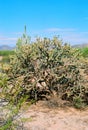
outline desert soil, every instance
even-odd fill
[[[52,108],[52,109],[45,106],[40,102],[35,105],[31,105],[25,112],[25,109],[22,115],[21,114],[21,119],[24,123],[24,127],[28,130],[88,130],[88,108],[87,108],[83,110],[79,110],[71,107],[59,108],[61,107],[57,108]]]
[[[0,55],[0,62],[3,58],[2,55],[1,57]]]

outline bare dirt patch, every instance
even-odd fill
[[[2,55],[1,57],[0,55],[0,62],[3,58]]]
[[[30,106],[26,112],[24,111],[21,117],[22,118],[24,123],[24,127],[28,130],[80,130],[78,129],[83,130],[88,130],[88,108],[87,108],[84,110],[78,110],[74,108],[70,107],[62,108],[58,108],[54,109],[56,108],[51,109],[46,107],[46,106],[42,105],[44,104],[40,102],[35,105]]]

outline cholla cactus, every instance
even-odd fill
[[[9,84],[11,84],[11,87],[9,87],[10,91],[9,95],[14,97],[14,101],[16,101],[23,96],[27,95],[29,100],[33,99],[36,100],[42,99],[44,98],[49,99],[50,97],[55,95],[63,100],[67,100],[73,103],[74,103],[74,97],[79,97],[81,98],[83,102],[87,102],[85,99],[86,86],[85,88],[84,83],[83,77],[80,73],[80,63],[78,57],[79,53],[75,49],[71,48],[68,44],[63,44],[63,42],[56,37],[55,37],[51,40],[52,39],[44,38],[45,39],[37,38],[35,42],[30,44],[29,39],[26,34],[26,30],[25,28],[25,33],[22,38],[18,41],[17,48],[14,55],[11,60],[10,63],[10,67],[7,73],[9,78]]]

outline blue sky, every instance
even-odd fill
[[[0,45],[2,45],[4,44],[12,46],[16,44],[17,39],[21,36],[24,31],[24,25],[28,26],[27,27],[27,32],[32,38],[33,40],[35,36],[45,37],[50,37],[50,38],[56,35],[60,35],[60,38],[64,40],[63,41],[67,42],[71,44],[88,43],[88,0],[0,0]]]

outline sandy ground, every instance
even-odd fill
[[[1,57],[0,55],[0,62],[3,58],[2,55]]]
[[[33,105],[28,108],[22,115],[22,120],[24,123],[24,127],[28,130],[88,130],[88,108],[87,108],[84,110],[78,110],[74,108],[70,107],[62,108],[55,108],[51,109],[46,107],[47,106],[42,105],[42,103],[38,103],[35,105]]]

